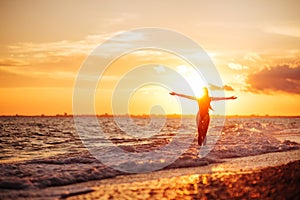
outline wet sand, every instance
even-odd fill
[[[260,170],[249,172],[223,173],[219,173],[200,175],[196,174],[169,178],[163,178],[140,182],[135,182],[120,184],[96,186],[85,194],[79,195],[75,193],[70,193],[61,197],[70,197],[67,199],[299,199],[300,195],[299,187],[300,185],[300,161],[296,161],[288,164],[277,167],[271,167]]]
[[[24,190],[8,190],[2,189],[0,193],[1,199],[20,199],[24,198],[35,199],[295,199],[299,199],[300,193],[299,189],[300,183],[300,150],[292,150],[294,151],[279,152],[239,158],[225,159],[223,163],[217,163],[198,167],[180,168],[164,170],[149,173],[128,175],[122,175],[112,178],[85,182],[63,186],[53,187],[49,187],[44,189],[28,188]]]

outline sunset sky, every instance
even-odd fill
[[[0,115],[31,115],[72,113],[72,100],[75,81],[81,66],[92,50],[109,38],[121,32],[144,27],[153,27],[173,30],[194,40],[208,53],[219,72],[223,85],[208,87],[212,91],[224,88],[226,96],[238,96],[237,100],[226,102],[226,115],[248,115],[252,114],[267,115],[300,115],[300,1],[296,0],[279,1],[275,0],[233,1],[205,1],[197,0],[193,1],[157,0],[147,1],[135,0],[125,1],[108,0],[110,1],[48,0],[35,1],[31,0],[0,0],[0,19],[1,23],[0,40]],[[142,50],[124,56],[116,60],[103,75],[95,93],[95,105],[96,113],[111,113],[111,98],[118,82],[127,73],[130,83],[142,81],[149,76],[159,74],[170,78],[169,70],[174,70],[187,79],[195,90],[204,86],[203,82],[196,77],[188,63],[178,57],[162,51]],[[133,114],[149,114],[152,107],[158,105],[165,109],[164,113],[177,113],[181,111],[176,98],[168,94],[168,89],[154,84],[141,86],[129,99],[116,98],[115,103],[120,105],[128,101],[128,111]],[[141,72],[129,73],[133,68],[141,65],[145,65]],[[178,92],[183,92],[178,79],[171,77],[170,81],[178,84]],[[197,108],[191,101],[191,114]]]

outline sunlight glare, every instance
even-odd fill
[[[203,92],[203,88],[206,85],[202,78],[198,73],[192,66],[180,65],[181,66],[177,66],[177,72],[183,76],[183,77],[188,83],[193,91],[194,94],[190,94],[195,96],[200,99],[204,94]]]
[[[198,99],[202,98],[204,96],[204,92],[203,89],[198,90],[200,89],[198,89],[196,93],[195,91],[195,94],[197,98]]]

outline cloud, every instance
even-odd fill
[[[27,66],[29,65],[29,61],[28,63],[27,61],[23,59],[13,58],[3,58],[5,59],[0,59],[0,67],[4,67],[17,66],[15,67],[23,66]]]
[[[15,43],[7,46],[8,52],[8,56],[0,58],[0,67],[27,67],[27,72],[34,70],[34,71],[39,70],[44,71],[61,70],[63,67],[63,70],[68,70],[75,67],[77,71],[79,65],[81,64],[86,57],[88,53],[105,39],[106,35],[89,35],[82,39],[83,40],[71,41],[65,40],[61,41],[41,43],[31,43],[29,42]]]
[[[132,46],[132,44],[137,43],[141,43],[145,41],[145,33],[141,32],[136,32],[118,31],[118,32],[103,34],[88,35],[80,40],[65,40],[52,42],[38,43],[24,42],[8,45],[9,53],[17,57],[27,57],[41,59],[48,59],[52,57],[65,57],[77,55],[88,55],[94,49],[100,45],[104,48],[106,48],[106,51],[101,53],[105,55],[105,56],[110,55],[117,52],[118,53],[123,50],[126,52],[128,48]],[[119,37],[113,37],[117,35]],[[98,50],[97,54],[100,53]]]
[[[269,68],[265,68],[257,72],[248,75],[246,82],[249,84],[248,91],[255,92],[278,92],[278,91],[295,94],[300,94],[300,64],[296,67],[292,67],[288,65],[282,65],[278,66]]]
[[[166,70],[164,66],[160,65],[159,66],[155,66],[154,69],[158,74],[160,73],[164,73]]]
[[[263,29],[266,32],[276,34],[292,37],[300,38],[300,24],[298,23],[291,23],[289,24],[278,24],[270,26],[268,26]]]
[[[0,69],[1,87],[23,87],[50,86],[48,87],[65,86],[67,87],[72,86],[72,82],[81,64],[84,60],[89,52],[105,39],[109,35],[99,34],[97,35],[89,35],[81,40],[71,41],[66,40],[53,42],[41,43],[32,43],[28,42],[16,43],[7,46],[8,50],[6,57],[0,58]]]
[[[234,91],[234,90],[231,86],[227,85],[222,86],[222,87],[211,84],[209,84],[209,89],[212,90],[221,90],[230,91]]]
[[[234,91],[233,87],[232,87],[228,85],[224,85],[223,88],[225,91]]]
[[[35,43],[25,42],[13,44],[8,46],[9,52],[14,55],[18,56],[19,55],[23,55],[28,54],[32,57],[38,57],[61,56],[68,56],[74,54],[86,54],[90,52],[95,47],[106,39],[107,39],[108,35],[104,35],[98,34],[100,35],[89,35],[84,38],[85,39],[74,41],[64,40],[60,41],[44,43]]]
[[[28,74],[11,71],[0,69],[0,88],[11,88],[15,87],[19,88],[30,87],[72,87],[74,82],[73,76],[71,73],[67,73],[59,72],[53,74],[36,72],[35,74]]]
[[[229,63],[228,66],[229,68],[235,70],[239,70],[248,69],[248,67],[246,66],[240,65],[242,64],[234,63]]]
[[[262,58],[259,54],[252,52],[247,54],[244,56],[244,59],[247,61],[255,62],[262,61]]]

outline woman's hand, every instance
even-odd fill
[[[237,99],[237,97],[235,96],[232,96],[228,98],[232,99]]]
[[[171,92],[168,94],[172,95],[176,95],[176,93],[175,92]]]

